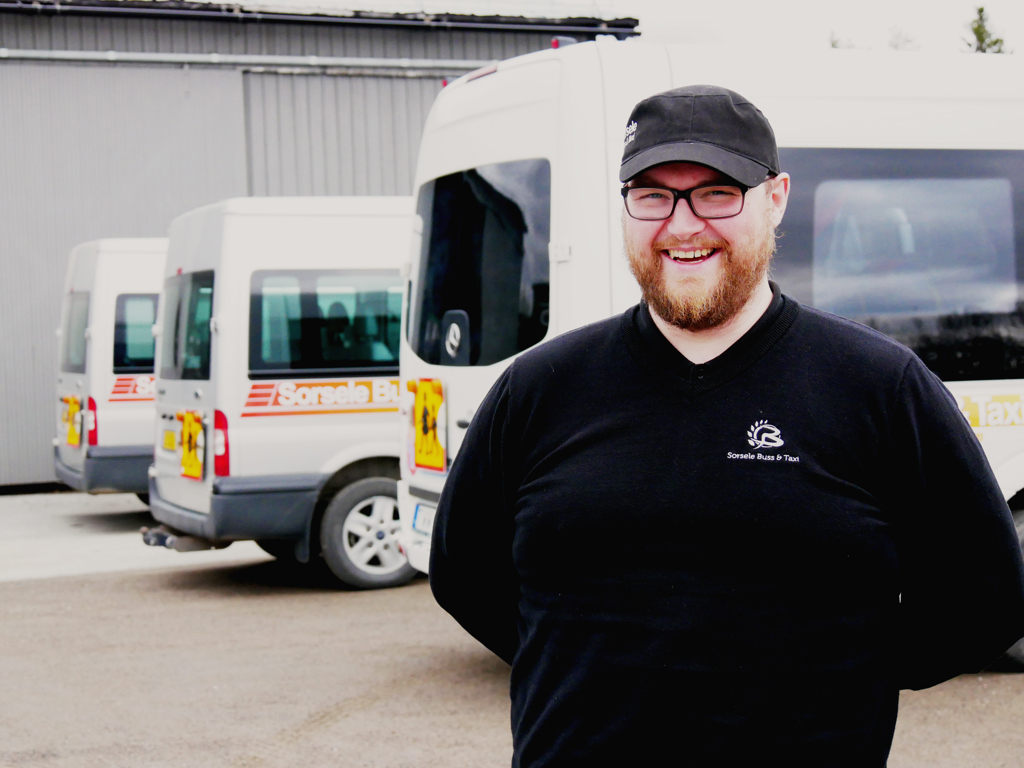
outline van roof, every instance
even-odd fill
[[[103,238],[78,244],[73,250],[93,250],[97,252],[134,253],[143,252],[166,252],[168,245],[168,240],[165,236],[158,238]]]
[[[311,197],[244,197],[227,199],[190,212],[218,213],[225,215],[343,216],[410,216],[413,212],[413,198],[406,196],[331,196]]]

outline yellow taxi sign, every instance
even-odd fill
[[[444,403],[444,393],[441,381],[434,379],[417,379],[415,383],[415,402],[413,412],[414,452],[414,465],[419,468],[445,472],[446,464],[445,430],[443,409]]]
[[[202,413],[190,410],[176,413],[178,420],[182,421],[181,443],[182,447],[181,468],[181,476],[195,480],[202,480],[205,461],[205,442]]]

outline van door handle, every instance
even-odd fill
[[[166,389],[158,389],[157,391],[160,396],[161,394],[161,396],[166,394]]]

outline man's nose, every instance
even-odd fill
[[[707,221],[696,216],[685,199],[679,199],[672,216],[667,221],[665,227],[667,232],[683,240],[700,233],[707,227]]]

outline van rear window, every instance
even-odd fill
[[[66,295],[63,317],[64,321],[62,332],[61,371],[71,373],[84,373],[86,369],[86,351],[87,345],[86,334],[89,312],[89,292],[78,292]]]
[[[1024,303],[1021,292],[1024,264],[1024,172],[1024,151],[992,150],[781,149],[782,168],[792,175],[792,191],[772,272],[784,292],[801,301],[871,326],[913,349],[933,372],[946,381],[1024,378]]]
[[[398,366],[402,295],[401,278],[396,270],[345,270],[331,271],[309,270],[254,271],[251,281],[249,374],[253,378],[302,375],[313,376],[337,373],[396,373]]]
[[[408,336],[413,351],[427,363],[455,365],[488,365],[504,360],[541,341],[547,333],[549,316],[550,164],[546,159],[530,159],[484,166],[444,176],[422,185],[417,206],[424,225],[419,273],[413,279]]]
[[[158,294],[122,294],[117,296],[115,310],[113,372],[118,374],[137,373],[151,373],[154,369],[154,352],[155,340],[152,334],[152,327],[155,321]]]
[[[208,380],[210,376],[211,337],[210,322],[212,315],[214,276],[212,270],[173,276],[166,280],[163,297],[160,377],[171,380]]]

